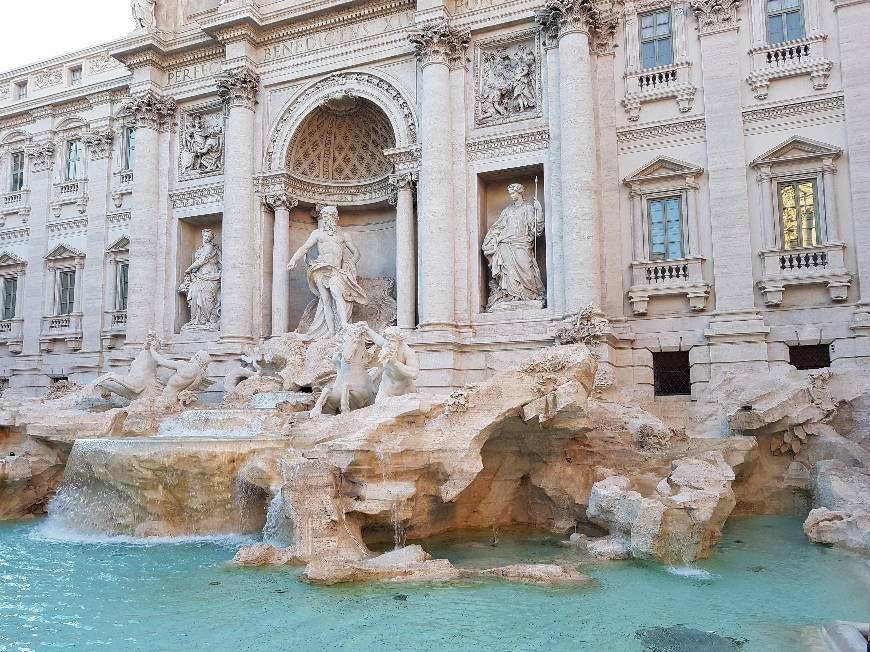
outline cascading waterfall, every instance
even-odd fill
[[[390,511],[393,534],[394,551],[404,547],[406,542],[406,530],[403,522],[402,516],[405,506],[405,498],[393,496]],[[383,485],[392,494],[389,488],[393,479],[389,474],[389,453],[381,446],[377,446],[374,451],[379,464]]]
[[[269,505],[263,530],[263,542],[274,546],[287,547],[293,544],[295,540],[295,527],[291,517],[292,511],[288,495],[286,499],[283,487],[276,491]],[[285,485],[288,481],[288,472],[282,459],[277,466]]]

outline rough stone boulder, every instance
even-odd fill
[[[461,574],[448,560],[435,560],[418,545],[412,545],[388,552],[366,559],[356,561],[326,557],[312,560],[305,569],[301,579],[312,583],[329,585],[348,582],[371,581],[445,581],[459,578]]]
[[[571,568],[557,564],[515,564],[507,566],[486,569],[480,572],[481,575],[490,576],[523,583],[554,586],[559,586],[585,584],[590,581],[589,577]]]
[[[734,444],[740,443],[739,448],[731,450],[733,462],[728,463],[721,450],[708,451],[696,457],[681,458],[673,461],[671,472],[658,483],[654,491],[646,497],[632,488],[632,481],[626,476],[610,476],[593,485],[586,514],[591,521],[608,530],[609,536],[601,540],[588,541],[587,547],[594,555],[621,558],[627,555],[637,558],[651,558],[667,563],[686,563],[709,556],[721,535],[721,529],[736,503],[731,485],[735,478],[734,466],[739,466],[753,449],[754,441],[750,439],[735,439]],[[733,455],[738,449],[744,455]]]
[[[5,450],[0,448],[0,519],[15,519],[34,514],[41,514],[44,510],[46,501],[54,492],[61,479],[66,459],[66,454],[39,441],[24,437],[8,438],[0,437]]]
[[[812,478],[814,490],[814,508],[809,514],[803,525],[806,535],[815,542],[837,546],[870,553],[870,472],[859,467],[849,466],[838,460],[825,460],[817,463],[813,470]]]
[[[291,549],[273,546],[269,544],[262,543],[241,548],[234,556],[232,563],[239,566],[274,566],[305,563],[293,554]]]

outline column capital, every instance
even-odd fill
[[[418,180],[418,175],[417,171],[408,171],[406,172],[396,173],[389,175],[389,184],[397,190],[400,191],[404,189],[413,189]]]
[[[602,55],[611,54],[614,46],[614,37],[620,13],[615,7],[613,2],[584,0],[547,0],[545,6],[535,12],[535,20],[541,31],[544,48],[556,47],[559,39],[566,34],[576,32],[586,34],[590,39],[592,52]]]
[[[114,132],[110,129],[106,128],[101,130],[95,130],[85,133],[82,140],[89,151],[91,160],[99,160],[108,158],[111,154],[111,148],[114,137]]]
[[[265,204],[273,210],[285,209],[289,211],[290,210],[298,205],[298,200],[285,192],[270,194],[265,196],[263,200]]]
[[[224,103],[229,107],[240,107],[252,109],[256,103],[256,98],[259,88],[260,79],[258,75],[247,67],[242,67],[226,71],[217,77],[218,94]]]
[[[737,9],[743,0],[690,0],[690,6],[698,21],[699,34],[703,36],[738,29]]]
[[[173,123],[176,110],[176,103],[173,98],[161,96],[151,91],[146,92],[135,95],[125,101],[119,113],[120,116],[128,119],[137,128],[151,129],[157,131],[167,131]]]
[[[458,30],[452,27],[446,17],[421,24],[409,33],[409,39],[415,48],[417,56],[423,67],[432,64],[439,64],[452,66],[464,65],[470,38],[468,30]]]
[[[31,159],[31,166],[34,173],[49,171],[53,167],[54,159],[55,145],[53,141],[45,141],[40,143],[36,143],[27,147],[26,152],[27,156]]]

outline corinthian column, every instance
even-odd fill
[[[290,211],[299,202],[285,193],[267,197],[266,203],[274,210],[272,262],[272,336],[279,336],[289,331],[289,285],[290,279],[287,267],[290,257],[290,240],[289,233]]]
[[[155,327],[157,301],[159,294],[154,282],[157,277],[158,226],[160,186],[157,161],[159,160],[159,134],[168,130],[172,124],[176,108],[175,99],[162,97],[150,91],[133,97],[125,104],[121,112],[136,129],[137,165],[134,172],[130,232],[129,268],[126,343],[135,347],[142,344],[148,332]]]
[[[454,221],[451,212],[452,201],[451,108],[449,64],[452,59],[463,56],[468,44],[468,34],[454,31],[445,18],[422,25],[409,36],[416,49],[422,68],[422,83],[421,96],[426,99],[422,106],[420,138],[422,146],[421,152],[420,189],[418,197],[419,215],[418,231],[420,259],[420,326],[450,326],[454,320]]]
[[[414,328],[416,324],[416,263],[413,186],[416,176],[413,172],[391,176],[390,183],[397,188],[396,207],[396,285],[397,307],[397,325],[402,328]]]
[[[583,0],[549,0],[545,8],[535,15],[548,40],[558,39],[559,98],[559,132],[561,139],[560,166],[561,183],[562,271],[566,313],[574,313],[590,303],[599,309],[601,301],[600,249],[601,245],[599,217],[597,206],[597,171],[593,72],[591,63],[590,42],[593,20],[589,3]]]
[[[260,77],[245,67],[225,72],[217,80],[218,92],[227,106],[228,114],[225,139],[225,160],[222,235],[223,256],[221,334],[223,340],[248,341],[254,336],[253,327],[256,248],[253,173],[254,110]]]

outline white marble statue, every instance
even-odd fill
[[[220,302],[221,274],[222,269],[220,248],[214,241],[213,232],[209,229],[202,229],[202,245],[195,251],[192,264],[185,270],[183,282],[179,287],[179,292],[185,292],[190,310],[190,320],[183,326],[183,330],[209,330],[214,331],[219,329],[221,307]]]
[[[366,348],[366,335],[369,331],[368,325],[363,322],[358,322],[345,325],[341,333],[341,348],[332,357],[338,371],[335,380],[324,388],[311,412],[312,417],[324,412],[332,414],[344,413],[371,405],[375,401],[376,391],[375,386],[368,368],[369,354]]]
[[[419,367],[416,354],[406,341],[404,334],[401,329],[395,326],[391,326],[384,330],[383,336],[367,326],[367,331],[370,337],[380,349],[378,360],[380,367],[380,382],[375,400],[376,404],[385,398],[417,392],[416,381],[419,375]]]
[[[334,206],[324,206],[318,212],[318,226],[304,243],[293,255],[288,265],[288,270],[293,270],[312,248],[317,247],[317,257],[308,264],[307,277],[310,289],[319,299],[314,318],[306,335],[317,338],[326,335],[333,336],[350,322],[354,304],[366,304],[368,299],[357,278],[356,266],[361,254],[350,238],[338,224],[338,209]]]
[[[188,121],[183,134],[182,169],[187,172],[197,172],[206,173],[221,170],[223,163],[223,149],[222,145],[223,135],[222,128],[218,125],[207,125],[201,115],[194,115]]]
[[[148,349],[154,362],[161,367],[173,370],[174,372],[167,381],[160,398],[173,402],[180,400],[179,395],[183,392],[192,392],[200,388],[206,379],[207,370],[211,360],[209,353],[204,350],[198,351],[189,361],[183,360],[172,360],[158,353],[153,346]]]
[[[127,374],[109,373],[103,375],[94,380],[91,384],[95,389],[104,390],[131,401],[147,395],[157,393],[161,387],[157,375],[157,365],[151,354],[151,349],[159,345],[155,333],[148,333],[145,339],[144,346],[131,363]]]
[[[156,19],[155,14],[156,4],[156,0],[131,0],[131,8],[136,29],[152,29],[156,27]]]
[[[544,290],[536,257],[536,239],[544,230],[543,210],[536,196],[530,203],[524,200],[524,187],[517,182],[508,186],[508,192],[512,203],[503,210],[484,238],[482,249],[488,261],[491,273],[490,290],[487,311],[521,308],[539,308],[543,306]]]

